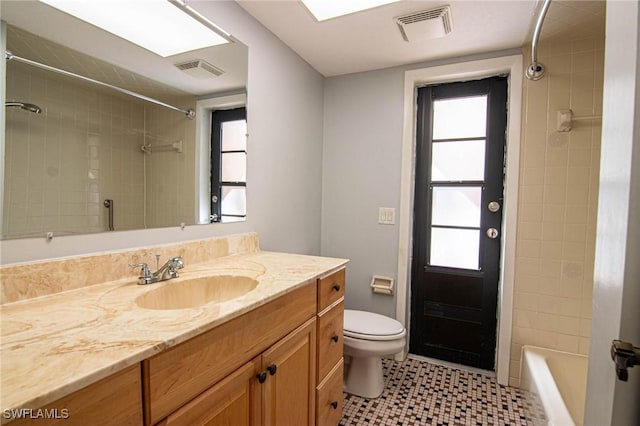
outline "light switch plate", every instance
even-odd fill
[[[395,208],[380,207],[379,210],[378,223],[380,224],[393,225],[395,224]]]

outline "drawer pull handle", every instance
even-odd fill
[[[257,378],[260,384],[264,383],[266,380],[267,376],[266,372],[261,372],[255,376],[257,377]]]
[[[331,402],[330,404],[333,409],[337,409],[338,405],[338,402],[336,401]]]
[[[334,333],[331,337],[331,340],[336,343],[338,342],[339,338],[339,336],[338,335]]]
[[[272,364],[268,366],[267,369],[270,375],[272,376],[276,373],[277,369],[277,366],[274,364]]]
[[[339,283],[338,285],[337,283],[332,286],[332,289],[337,292],[340,291],[341,287]]]

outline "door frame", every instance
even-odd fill
[[[413,220],[417,109],[417,86],[453,82],[489,77],[505,73],[509,74],[508,85],[508,108],[505,183],[504,182],[505,199],[503,211],[499,289],[496,361],[496,374],[498,383],[508,386],[510,361],[514,282],[520,149],[520,139],[523,75],[523,58],[521,54],[512,55],[431,67],[406,71],[404,82],[404,103],[399,221],[399,236],[396,311],[396,319],[409,329],[409,314]]]

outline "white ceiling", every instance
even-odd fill
[[[532,31],[540,3],[536,0],[441,0],[437,1],[419,0],[406,0],[369,10],[321,22],[317,22],[303,5],[298,0],[236,0],[240,5],[323,75],[332,76],[421,62],[520,47],[530,42]],[[394,17],[439,7],[450,4],[454,31],[445,37],[421,42],[405,42],[395,22]],[[547,33],[557,35],[565,29],[583,28],[590,31],[594,22],[601,23],[603,29],[604,1],[553,0],[548,15],[550,23],[544,22],[542,39],[548,26],[553,28]]]

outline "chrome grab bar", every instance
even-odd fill
[[[108,230],[110,231],[114,231],[114,201],[111,199],[105,199],[103,204],[108,210]]]

